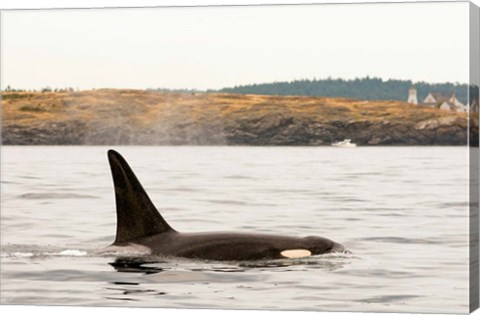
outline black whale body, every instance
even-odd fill
[[[303,257],[334,252],[343,252],[347,250],[341,245],[326,238],[313,236],[303,237],[250,233],[220,232],[192,233],[181,233],[174,230],[163,218],[153,204],[133,172],[123,157],[113,150],[108,150],[108,157],[114,182],[117,218],[117,229],[114,243],[100,252],[138,252],[144,254],[209,260],[228,261],[255,260]]]

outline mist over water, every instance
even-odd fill
[[[225,145],[227,142],[221,109],[213,106],[206,109],[201,106],[212,102],[206,94],[184,93],[146,93],[136,90],[117,90],[102,89],[94,92],[76,93],[65,96],[61,99],[61,112],[69,118],[66,137],[74,138],[77,143],[91,145],[204,145]],[[197,113],[192,107],[192,102],[200,102],[196,105],[202,110]],[[63,142],[53,142],[53,144],[60,144]]]
[[[87,305],[307,310],[459,313],[468,311],[468,150],[464,147],[361,147],[352,150],[323,147],[115,147],[127,160],[164,217],[176,230],[186,232],[223,231],[259,232],[301,236],[314,235],[327,237],[342,244],[353,252],[298,259],[261,262],[211,262],[155,257],[119,257],[98,255],[93,252],[110,244],[114,238],[116,221],[113,188],[106,153],[111,147],[13,147],[3,146],[2,150],[1,203],[1,304]]]

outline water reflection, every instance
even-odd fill
[[[116,271],[121,272],[138,273],[149,274],[153,274],[158,273],[163,271],[165,269],[155,266],[144,266],[145,264],[154,263],[161,263],[161,261],[154,261],[156,260],[149,261],[142,257],[120,257],[116,258],[114,262],[109,263]]]
[[[277,290],[299,284],[293,279],[315,269],[321,272],[329,273],[342,268],[353,260],[353,256],[348,254],[327,256],[326,255],[300,259],[269,260],[261,261],[235,261],[227,262],[192,260],[179,258],[170,258],[150,256],[136,257],[118,257],[112,262],[107,263],[123,275],[117,275],[118,279],[108,281],[105,297],[109,300],[136,301],[142,301],[164,295],[171,299],[181,301],[183,306],[191,300],[195,300],[194,293],[200,295],[206,292],[221,296],[226,299],[232,299],[229,293],[233,290],[248,295],[259,290],[263,290],[265,285],[272,290]],[[200,287],[207,288],[207,291],[198,291]]]
[[[245,262],[240,263],[239,266],[247,268],[252,268],[269,269],[276,268],[278,272],[291,271],[297,271],[309,269],[321,269],[327,271],[333,271],[337,270],[342,269],[345,265],[350,263],[350,257],[347,253],[343,257],[316,257],[301,259],[293,259],[277,260],[267,261]]]
[[[173,258],[170,260],[153,256],[133,257],[117,257],[114,262],[108,263],[118,272],[150,274],[155,274],[166,271],[184,270],[194,272],[206,272],[233,273],[244,272],[250,270],[265,270],[282,272],[289,271],[302,271],[306,269],[321,269],[327,271],[333,271],[341,269],[350,262],[353,257],[349,254],[344,254],[331,257],[322,257],[318,256],[302,259],[259,260],[257,261],[243,261],[219,262],[200,260],[190,260],[178,258]]]

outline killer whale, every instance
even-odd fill
[[[267,259],[296,258],[335,252],[347,252],[343,246],[329,239],[315,236],[302,237],[253,233],[223,232],[181,233],[173,229],[160,214],[125,159],[117,152],[113,150],[108,150],[108,157],[114,185],[117,221],[115,241],[99,253],[137,253],[151,255],[220,261],[262,260]]]

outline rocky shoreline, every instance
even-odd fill
[[[13,124],[5,126],[2,133],[2,144],[7,145],[250,145],[263,146],[278,145],[282,146],[293,145],[303,146],[322,145],[329,145],[336,139],[342,139],[349,138],[359,145],[465,145],[467,141],[467,119],[445,120],[435,119],[413,124],[397,124],[388,122],[374,123],[367,121],[352,121],[348,122],[334,121],[328,124],[323,124],[311,121],[299,121],[286,117],[264,117],[258,121],[248,121],[238,126],[212,126],[185,128],[178,127],[177,132],[170,130],[167,134],[161,133],[156,130],[134,130],[120,126],[96,130],[88,129],[88,124],[80,121],[58,122],[32,127]],[[478,143],[478,132],[476,138]]]
[[[91,104],[85,103],[87,95],[62,95],[58,98],[51,97],[50,102],[42,95],[30,97],[29,105],[35,102],[44,106],[45,110],[21,111],[22,104],[4,103],[4,112],[8,105],[12,111],[6,111],[3,117],[2,144],[7,145],[242,145],[265,146],[310,146],[329,145],[333,142],[347,138],[360,145],[374,146],[379,145],[466,145],[468,140],[472,143],[478,143],[478,119],[471,120],[470,139],[467,133],[469,126],[467,115],[455,113],[449,114],[439,110],[426,110],[411,115],[420,119],[408,119],[404,112],[397,116],[389,114],[390,106],[371,119],[358,114],[352,109],[360,105],[351,100],[343,100],[343,106],[329,104],[322,99],[316,98],[317,103],[321,100],[325,107],[317,113],[313,108],[311,114],[300,111],[295,106],[304,107],[311,106],[312,98],[295,98],[283,97],[259,99],[256,95],[254,102],[247,103],[248,96],[236,96],[188,95],[161,95],[141,96],[147,101],[136,103],[118,91],[113,91],[118,108],[106,103],[105,95],[95,94]],[[162,109],[156,111],[157,115],[152,117],[151,106]],[[405,106],[405,110],[420,110]],[[56,105],[60,100],[61,106]]]

